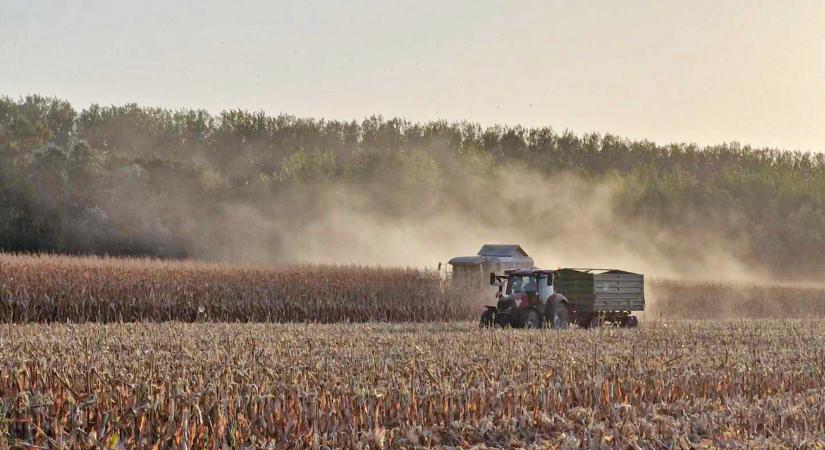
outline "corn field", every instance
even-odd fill
[[[825,285],[785,284],[756,284],[684,281],[655,279],[648,282],[647,297],[654,299],[647,318],[683,319],[784,318],[801,318],[825,316]]]
[[[796,321],[659,322],[634,330],[567,331],[478,329],[475,323],[413,324],[189,324],[179,323],[7,325],[0,327],[0,448],[361,448],[629,448],[790,447],[825,448],[825,320]]]
[[[436,271],[348,266],[317,266],[307,265],[260,268],[201,263],[132,259],[82,258],[55,256],[24,256],[0,254],[0,322],[88,322],[175,321],[340,322],[390,321],[399,322],[465,319],[478,314],[479,305],[470,305],[460,293],[453,295],[444,289],[441,276]]]
[[[206,263],[133,259],[0,254],[0,323],[59,322],[207,321],[216,322],[411,322],[477,320],[485,304],[495,303],[492,291],[468,292],[450,288],[437,271],[394,268],[302,265],[267,267],[249,267]],[[794,287],[695,282],[649,279],[646,283],[648,307],[643,319],[784,318],[802,318],[825,315],[825,287]]]

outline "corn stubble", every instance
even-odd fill
[[[418,447],[537,448],[685,448],[732,446],[802,446],[825,449],[825,319],[801,321],[660,322],[635,330],[479,330],[473,323],[330,325],[296,324],[51,324],[7,325],[0,327],[0,399],[0,445],[9,448],[414,448]]]

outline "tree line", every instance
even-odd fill
[[[228,202],[252,201],[329,184],[373,185],[405,183],[419,190],[437,189],[432,179],[467,170],[480,175],[506,167],[528,168],[549,180],[562,173],[572,174],[595,183],[610,179],[621,180],[623,186],[614,213],[642,218],[673,231],[705,226],[720,234],[746,241],[742,257],[784,275],[820,275],[825,269],[825,162],[823,154],[750,147],[736,142],[702,147],[694,144],[663,144],[598,133],[577,134],[548,127],[494,126],[484,127],[474,123],[436,121],[421,123],[372,116],[361,121],[339,121],[231,110],[214,115],[202,110],[173,110],[136,106],[93,106],[80,110],[60,99],[34,95],[19,99],[0,97],[0,249],[5,251],[186,257],[206,235],[193,231],[209,225],[200,224]],[[388,203],[387,209],[404,207]]]

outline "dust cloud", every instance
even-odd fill
[[[194,245],[197,258],[253,263],[326,263],[434,268],[454,256],[473,254],[484,243],[520,243],[541,267],[566,267],[619,268],[672,279],[714,279],[748,281],[758,280],[767,274],[740,260],[749,242],[714,230],[707,218],[685,215],[684,226],[677,230],[661,228],[643,215],[632,215],[622,210],[629,186],[622,179],[586,180],[574,174],[545,175],[524,166],[512,165],[481,171],[453,166],[436,168],[416,179],[404,168],[395,169],[384,178],[364,183],[343,182],[296,185],[276,195],[261,196],[250,201],[220,204],[204,221],[207,225]]]

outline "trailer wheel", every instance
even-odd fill
[[[541,319],[538,313],[534,309],[530,309],[526,312],[523,324],[525,328],[532,329],[536,329],[541,328],[542,324]]]
[[[481,315],[480,322],[480,327],[483,328],[491,327],[495,325],[495,315],[494,311],[488,309]]]

